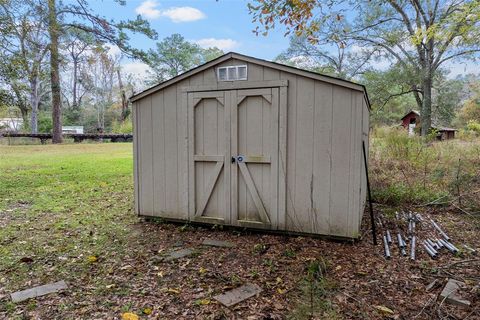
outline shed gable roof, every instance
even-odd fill
[[[230,59],[236,59],[238,60],[256,64],[278,70],[325,82],[344,87],[359,91],[364,92],[369,109],[370,109],[370,105],[365,87],[363,85],[350,81],[301,69],[278,63],[252,57],[233,52],[231,52],[217,58],[170,79],[145,90],[130,97],[130,101],[134,102],[142,98],[194,75],[224,62]]]
[[[413,113],[414,114],[420,117],[420,112],[416,110],[413,109],[411,110],[402,117],[401,120],[405,119],[408,116]]]

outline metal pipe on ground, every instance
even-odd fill
[[[447,243],[451,246],[454,251],[454,252],[458,252],[459,251],[458,248],[455,247],[451,242],[447,241]]]
[[[438,252],[428,243],[429,242],[425,240],[423,241],[424,245],[425,245],[430,249],[432,253],[436,256],[438,255]]]
[[[386,259],[390,259],[391,255],[390,254],[390,250],[388,244],[386,235],[383,235],[384,249],[384,251]]]
[[[436,222],[431,219],[429,220],[433,223],[432,224],[437,231],[448,241],[450,240],[450,236],[449,238],[448,236],[440,227]]]
[[[391,235],[389,230],[387,230],[386,233],[386,237],[388,244],[392,244],[392,240]]]
[[[431,255],[429,256],[433,259],[435,259],[436,255],[431,250],[425,243],[425,242],[422,244],[428,255]]]
[[[450,251],[453,253],[457,253],[458,251],[458,250],[454,245],[447,241],[443,239],[440,239],[440,240],[445,247]]]
[[[437,238],[431,240],[435,241],[433,242],[436,243],[439,249],[441,249],[445,246],[438,240],[440,239],[435,239]]]
[[[401,248],[405,246],[405,242],[404,242],[400,233],[397,233],[397,238],[399,247]]]
[[[411,241],[410,252],[410,258],[411,260],[415,260],[415,252],[416,240],[416,236],[413,236]]]
[[[426,239],[426,240],[431,247],[436,250],[440,249],[439,248],[435,242],[434,242],[430,239]]]

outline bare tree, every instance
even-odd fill
[[[42,75],[44,68],[45,58],[48,52],[48,38],[46,32],[46,26],[43,20],[33,6],[26,9],[15,1],[0,2],[0,14],[2,17],[1,27],[4,32],[0,32],[1,39],[0,44],[2,50],[1,57],[4,62],[8,61],[8,65],[4,65],[2,69],[3,73],[8,75],[9,82],[13,90],[17,96],[21,94],[22,86],[19,82],[25,81],[28,85],[28,90],[30,110],[30,128],[32,133],[37,133],[38,129],[38,110],[42,94]],[[26,114],[26,110],[22,109],[22,114]]]

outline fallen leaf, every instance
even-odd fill
[[[109,284],[111,285],[106,285],[106,289],[110,289],[115,287],[117,285],[113,284]]]
[[[199,272],[201,274],[205,274],[208,270],[202,267],[200,267]]]
[[[171,293],[180,294],[180,290],[178,289],[173,288],[169,288],[168,287],[167,292]]]
[[[149,315],[151,314],[153,310],[152,309],[147,307],[148,308],[144,308],[143,311],[144,314]]]
[[[92,256],[88,256],[87,260],[89,261],[87,262],[94,263],[98,261],[98,257],[94,255],[90,255]]]
[[[198,301],[197,299],[196,304],[201,305],[208,305],[212,302],[211,301],[210,299],[201,299],[199,300]]]
[[[277,288],[277,292],[280,294],[284,294],[286,291],[286,289]]]
[[[127,270],[133,268],[131,265],[126,265],[124,266],[123,266],[119,269],[122,270]]]
[[[122,320],[139,320],[139,316],[135,315],[137,314],[131,313],[123,313],[122,316]]]
[[[394,314],[394,311],[387,307],[383,306],[375,306],[376,309],[379,310],[384,313],[390,314]]]

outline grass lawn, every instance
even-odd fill
[[[0,319],[120,319],[125,312],[135,313],[142,319],[344,319],[380,319],[386,316],[425,319],[432,312],[452,312],[449,306],[435,304],[435,296],[441,288],[426,293],[425,286],[437,278],[444,279],[451,273],[469,281],[477,279],[471,272],[462,273],[455,267],[442,269],[446,264],[475,258],[462,251],[457,257],[444,255],[434,262],[422,252],[418,252],[418,260],[413,262],[397,257],[385,262],[381,246],[372,247],[368,237],[357,243],[341,243],[310,238],[281,236],[242,231],[143,221],[133,213],[132,144],[91,144],[69,145],[0,146]],[[478,248],[478,223],[457,214],[443,212],[436,217],[454,239],[475,239],[468,245]],[[211,297],[247,282],[255,283],[263,289],[261,294],[231,308],[222,307]],[[65,279],[69,286],[68,290],[15,304],[11,302],[9,294],[16,291]],[[167,252],[180,248],[193,248],[194,254],[178,261],[166,262],[161,259]],[[234,249],[201,247],[201,242],[207,238],[230,241],[236,244]],[[392,309],[393,315],[387,314],[378,305]],[[471,311],[452,310],[459,315],[468,315]],[[478,308],[478,300],[472,307]]]
[[[121,254],[126,249],[124,245],[129,232],[128,226],[137,220],[132,209],[132,144],[86,144],[84,145],[61,145],[0,147],[0,213],[0,257],[0,294],[42,283],[85,275],[86,286],[92,279],[88,276],[91,266],[89,259],[108,260],[112,255]],[[11,312],[15,310],[15,305],[7,303],[2,305],[0,312]],[[68,305],[59,305],[59,310],[68,309]],[[102,279],[95,279],[96,283]]]

